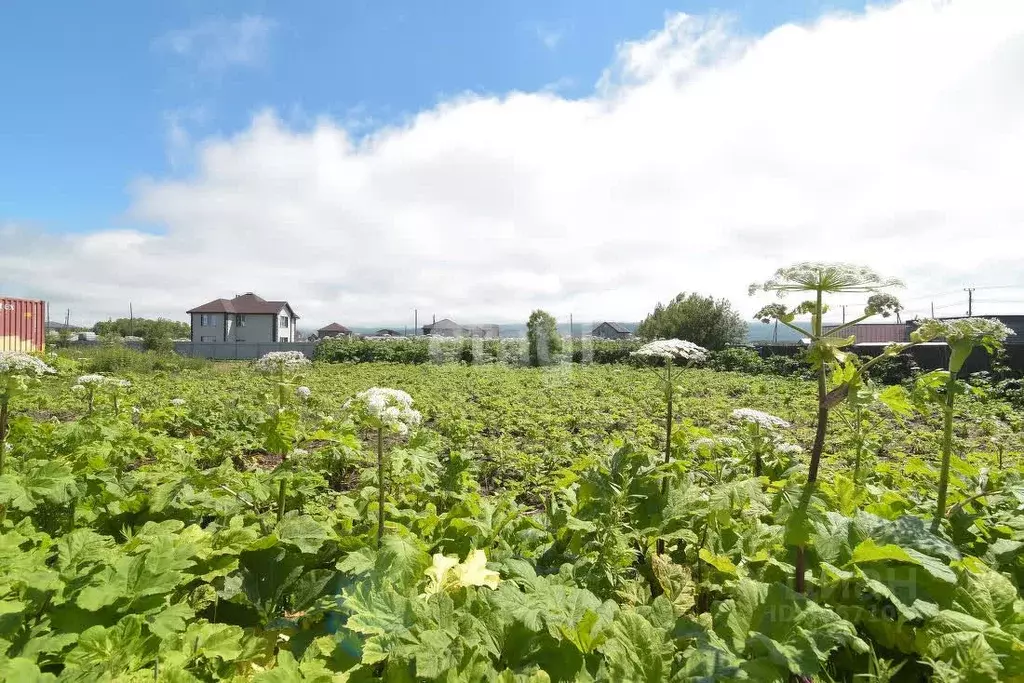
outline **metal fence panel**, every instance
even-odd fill
[[[281,351],[298,351],[311,358],[316,347],[316,343],[302,342],[274,343],[250,343],[246,342],[232,343],[209,343],[175,342],[175,352],[184,356],[205,358],[213,360],[248,360],[258,358],[270,352]]]

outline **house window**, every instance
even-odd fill
[[[203,336],[199,339],[201,343],[215,343],[217,339],[215,336]]]
[[[287,316],[280,316],[279,321],[279,327],[282,328],[288,328],[289,326],[289,320]]]
[[[236,314],[235,318],[235,322],[236,326],[243,327],[246,325],[246,318],[245,314]]]
[[[208,314],[200,314],[200,326],[211,326],[211,316]]]

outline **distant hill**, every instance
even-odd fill
[[[775,325],[758,322],[752,322],[748,324],[748,334],[747,339],[748,343],[763,342],[772,342],[775,331]],[[801,340],[801,335],[792,330],[784,325],[779,324],[777,331],[777,342],[795,342]]]

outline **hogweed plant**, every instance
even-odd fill
[[[882,290],[903,285],[899,280],[884,277],[865,267],[839,263],[802,262],[779,270],[769,280],[751,285],[748,292],[753,295],[759,291],[774,292],[780,298],[796,295],[807,295],[812,297],[791,308],[780,302],[764,306],[754,317],[765,323],[777,321],[799,333],[809,344],[808,357],[816,377],[818,402],[815,435],[811,451],[806,483],[797,520],[806,520],[806,513],[814,492],[826,435],[830,409],[845,398],[850,384],[845,382],[828,391],[829,373],[848,367],[852,368],[850,377],[857,377],[876,361],[899,352],[908,345],[890,347],[881,355],[859,368],[855,367],[855,356],[843,349],[854,344],[854,337],[841,338],[842,332],[872,316],[888,317],[901,308],[898,299]],[[825,333],[822,319],[828,310],[825,300],[826,295],[841,295],[854,293],[870,295],[862,315]],[[806,568],[806,529],[794,532],[796,551],[795,587],[798,592],[804,592]],[[801,315],[810,315],[809,329],[793,323]]]
[[[845,366],[841,371],[847,382],[848,389],[843,409],[837,413],[851,435],[850,440],[854,455],[852,480],[855,484],[859,482],[864,458],[869,452],[876,452],[882,445],[879,438],[881,425],[886,421],[871,409],[876,406],[887,408],[894,417],[901,420],[911,414],[912,408],[907,392],[902,386],[894,385],[880,391],[874,384],[861,375],[851,366]]]
[[[366,428],[374,430],[376,434],[378,502],[377,547],[381,548],[385,526],[385,510],[387,485],[386,478],[386,462],[384,448],[384,433],[389,432],[405,436],[421,422],[421,414],[413,408],[413,400],[409,394],[403,391],[389,388],[373,387],[359,393],[344,404],[344,408],[350,412],[357,423]]]
[[[132,384],[129,380],[117,378],[108,378],[104,385],[110,392],[115,417],[120,415],[120,401],[122,394],[127,392],[131,388]]]
[[[752,469],[755,477],[761,477],[763,472],[764,458],[775,451],[779,441],[777,430],[790,428],[791,424],[781,418],[758,410],[746,408],[732,410],[731,418],[739,422],[741,431],[749,448],[752,461]]]
[[[680,376],[682,365],[702,362],[708,358],[708,350],[690,341],[676,339],[651,341],[632,353],[633,357],[650,362],[660,362],[664,365],[659,375],[664,393],[667,408],[665,434],[665,447],[664,462],[666,466],[671,460],[673,417],[673,404],[676,382]],[[663,554],[665,545],[663,538],[657,541],[657,554]],[[661,490],[663,496],[668,492],[668,478],[663,480]]]
[[[35,356],[20,352],[2,351],[0,355],[0,477],[4,474],[6,462],[7,442],[9,431],[10,402],[43,376],[56,373],[54,369]]]
[[[919,378],[915,385],[915,393],[920,400],[940,406],[943,416],[943,431],[941,445],[941,462],[935,514],[931,526],[933,533],[937,532],[946,513],[946,504],[952,448],[953,424],[956,397],[967,392],[970,388],[967,382],[957,378],[967,359],[976,348],[982,348],[990,354],[998,351],[1006,337],[1015,333],[998,320],[982,318],[964,318],[944,321],[931,319],[923,321],[912,334],[912,338],[922,342],[943,338],[950,347],[948,369],[930,372]]]
[[[300,373],[308,368],[312,363],[299,351],[269,352],[254,362],[255,369],[271,381],[273,388],[272,400],[268,412],[268,418],[261,425],[267,451],[281,456],[281,466],[285,465],[292,450],[297,432],[299,415],[290,405],[290,398],[296,395],[296,385],[300,378]],[[283,519],[286,505],[287,480],[283,475],[279,483],[277,517],[279,522]]]
[[[88,417],[93,414],[95,406],[95,400],[98,390],[107,382],[108,378],[102,375],[96,374],[88,374],[78,378],[76,384],[71,388],[75,393],[81,395],[86,402]]]

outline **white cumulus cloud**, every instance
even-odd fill
[[[746,296],[747,285],[796,260],[849,260],[906,279],[911,311],[926,311],[933,293],[940,293],[941,313],[961,313],[962,285],[1012,285],[975,313],[1024,309],[1020,227],[1024,210],[1024,4],[1016,0],[908,0],[856,14],[830,14],[809,25],[787,25],[760,36],[740,34],[732,23],[713,17],[670,16],[661,31],[619,46],[613,62],[589,98],[572,100],[550,91],[461,96],[360,140],[331,118],[297,130],[268,110],[231,138],[200,140],[193,151],[195,173],[183,179],[147,178],[133,183],[131,206],[115,228],[86,235],[53,235],[7,225],[0,260],[0,285],[71,307],[78,317],[121,315],[131,298],[137,314],[182,317],[185,310],[208,300],[247,291],[292,302],[306,323],[383,324],[446,316],[463,322],[522,321],[537,306],[576,320],[635,320],[681,290],[729,297],[747,313],[760,305]],[[142,233],[124,225],[156,228]]]

